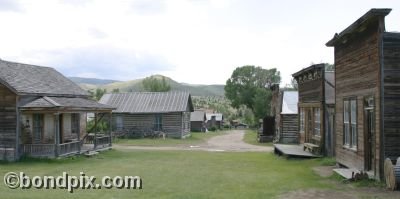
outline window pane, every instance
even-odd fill
[[[351,100],[351,105],[350,103],[351,109],[351,123],[355,124],[357,120],[356,111],[356,100]]]
[[[318,108],[314,108],[314,135],[318,135],[319,137],[320,133],[320,109]]]
[[[356,124],[352,124],[351,127],[351,136],[352,134],[351,139],[351,146],[353,147],[357,147],[357,131]]]
[[[343,105],[344,107],[343,113],[344,115],[344,123],[348,123],[349,121],[349,101],[345,100]]]
[[[350,132],[350,127],[348,123],[345,123],[344,126],[344,145],[350,145],[350,134],[349,130]]]
[[[304,116],[304,108],[301,108],[300,111],[300,131],[303,132],[304,132],[304,121],[305,123]]]

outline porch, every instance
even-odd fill
[[[19,122],[20,126],[19,147],[18,151],[20,156],[24,155],[32,157],[42,157],[51,158],[67,156],[86,153],[92,151],[98,151],[108,149],[112,147],[111,128],[111,112],[113,108],[103,105],[91,100],[79,98],[71,98],[43,97],[30,102],[20,107],[19,112],[20,118]],[[88,115],[93,115],[93,118],[88,118]]]
[[[73,141],[65,143],[57,144],[24,144],[20,147],[22,155],[26,155],[32,157],[39,157],[48,158],[63,157],[73,155],[83,154],[92,151],[101,151],[111,149],[112,145],[111,136],[107,135],[100,135],[94,136],[94,135],[90,137],[90,140]]]

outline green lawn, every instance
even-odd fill
[[[29,190],[9,189],[2,182],[0,188],[1,198],[137,198],[272,198],[278,194],[293,190],[307,188],[327,188],[331,186],[327,181],[312,172],[311,167],[322,164],[319,160],[289,160],[276,156],[271,153],[246,152],[240,153],[187,151],[121,151],[111,150],[90,158],[81,157],[70,159],[20,162],[16,163],[0,164],[0,176],[10,171],[18,172],[22,171],[31,177],[35,175],[47,175],[60,176],[64,170],[71,175],[79,176],[79,172],[83,171],[87,175],[93,175],[99,178],[106,176],[127,175],[140,176],[143,180],[143,189],[139,190],[112,189],[90,190],[75,190],[74,193],[69,193],[65,190],[41,190],[33,189]]]
[[[243,140],[245,142],[249,144],[263,146],[273,146],[273,143],[272,142],[264,143],[259,143],[257,140],[257,132],[254,130],[246,130]]]
[[[120,145],[146,146],[158,146],[156,147],[165,146],[185,146],[196,145],[207,142],[206,141],[206,140],[212,137],[225,134],[227,132],[225,131],[218,131],[214,132],[209,132],[205,133],[197,132],[191,133],[191,136],[184,139],[182,139],[166,138],[165,140],[161,138],[153,139],[149,138],[135,139],[118,139],[113,142]]]

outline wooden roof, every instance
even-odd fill
[[[193,112],[193,107],[190,94],[186,92],[132,92],[130,93],[120,93],[106,94],[101,98],[99,102],[117,108],[117,109],[112,112],[119,113],[158,113],[177,112],[181,112],[188,111]]]
[[[206,120],[206,115],[204,111],[200,111],[196,110],[198,111],[191,112],[190,121],[200,121],[202,122]]]
[[[19,95],[26,95],[49,96],[88,96],[88,93],[82,89],[76,84],[70,80],[54,69],[49,67],[45,67],[0,60],[0,82],[14,92]]]
[[[63,97],[40,97],[26,103],[19,107],[22,110],[43,110],[41,109],[48,110],[72,110],[93,111],[106,110],[110,111],[115,108],[108,105],[102,104],[90,99],[81,98],[75,97],[71,98]]]

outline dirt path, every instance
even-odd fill
[[[150,150],[189,150],[212,151],[219,151],[240,152],[256,151],[260,152],[264,151],[265,152],[273,151],[273,147],[268,147],[252,145],[247,143],[243,142],[243,138],[245,131],[243,130],[233,130],[223,135],[217,136],[211,138],[205,143],[194,146],[180,146],[160,147],[134,146],[114,145],[113,148],[117,149]]]

